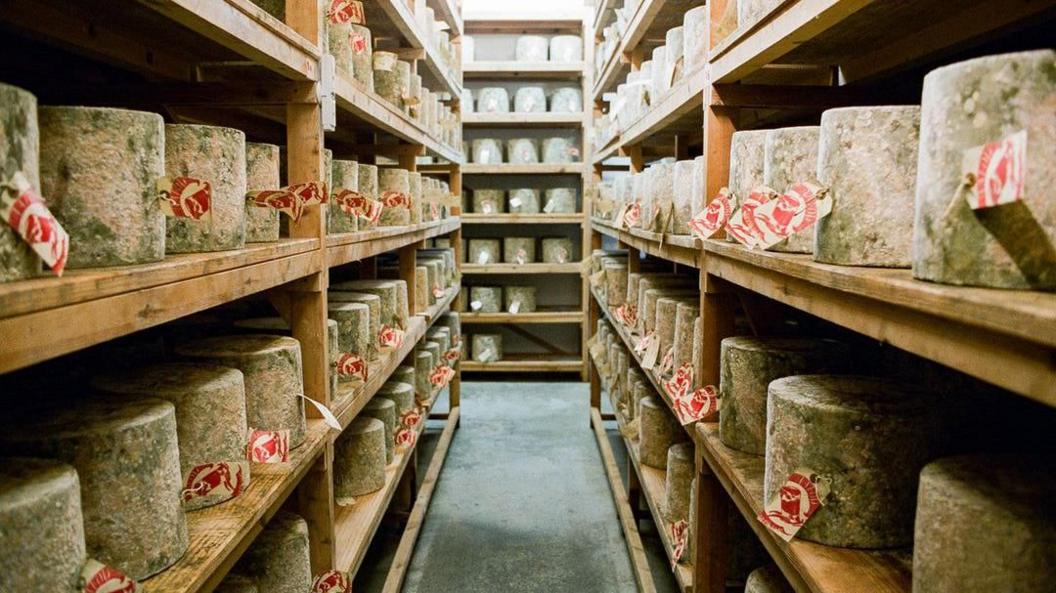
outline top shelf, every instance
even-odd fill
[[[452,37],[459,36],[463,33],[464,27],[461,4],[459,0],[427,0],[427,6],[433,9],[436,17],[447,24],[452,34]]]
[[[583,19],[575,14],[555,14],[550,10],[545,18],[539,18],[535,15],[516,16],[507,11],[499,13],[475,12],[465,20],[465,34],[496,34],[500,35],[581,33],[583,26]]]
[[[440,57],[438,48],[429,43],[427,38],[421,31],[410,6],[403,0],[385,0],[378,2],[364,2],[367,24],[376,39],[388,36],[400,39],[414,49],[424,49],[424,58],[425,70],[419,70],[419,74],[423,76],[423,83],[432,91],[450,93],[455,100],[461,96],[461,83],[456,77],[444,64]]]

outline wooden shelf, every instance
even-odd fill
[[[305,443],[290,452],[289,462],[282,464],[252,464],[252,475],[249,488],[239,496],[225,503],[188,513],[187,518],[190,545],[186,554],[174,565],[162,572],[142,582],[145,593],[189,593],[211,590],[216,587],[267,522],[279,509],[324,450],[330,439],[330,430],[321,419],[308,419],[308,429]]]
[[[466,163],[462,168],[463,175],[581,175],[585,168],[583,163],[551,164],[546,163],[530,164],[500,164],[494,165],[472,164]]]
[[[783,65],[839,65],[843,78],[850,82],[870,78],[918,65],[938,55],[947,55],[979,41],[1013,29],[1018,25],[1052,15],[1056,2],[1019,0],[1002,4],[999,11],[993,5],[967,0],[926,0],[911,2],[873,2],[869,0],[796,0],[783,2],[778,8],[749,27],[741,27],[715,46],[710,53],[712,83],[734,83],[761,72],[766,66],[779,62]]]
[[[345,264],[390,251],[431,238],[448,234],[459,228],[461,221],[456,217],[412,225],[393,227],[383,227],[362,231],[327,236],[327,264],[331,267]]]
[[[573,113],[480,113],[463,113],[462,118],[463,126],[467,128],[573,128],[579,128],[583,125],[584,114],[579,112]]]
[[[0,360],[0,373],[18,369],[191,314],[319,272],[321,267],[318,255],[319,241],[314,239],[299,239],[252,245],[244,249],[221,252],[169,256],[161,262],[140,265],[67,271],[62,278],[46,277],[0,284]]]
[[[534,34],[538,35],[579,34],[583,27],[583,19],[579,10],[560,12],[549,9],[544,16],[537,12],[526,12],[522,15],[507,9],[496,11],[474,11],[465,21],[465,32],[474,35],[479,34],[483,35],[494,34],[515,35]]]
[[[461,96],[461,85],[456,73],[451,72],[440,58],[439,50],[427,42],[427,37],[421,32],[410,4],[404,0],[383,0],[379,2],[364,2],[364,8],[368,26],[372,30],[373,38],[393,37],[404,41],[411,49],[420,49],[424,51],[423,62],[426,67],[418,70],[418,74],[422,75],[425,86],[435,92],[448,92],[456,99]]]
[[[450,29],[453,37],[457,35],[460,36],[464,30],[461,5],[455,0],[427,0],[426,5],[433,9],[435,17],[439,20],[446,23]]]
[[[461,215],[463,224],[580,224],[584,221],[582,213],[564,214],[550,214],[546,213],[530,214],[479,214],[472,213]]]
[[[814,262],[810,255],[792,255],[745,249],[738,244],[711,240],[705,242],[705,268],[710,274],[871,337],[935,361],[1050,406],[1056,406],[1056,368],[1052,363],[1056,354],[1056,293],[960,287],[930,283],[913,279],[910,270],[883,269],[827,265]]]
[[[512,314],[507,312],[493,313],[479,313],[467,312],[461,313],[461,323],[466,324],[576,324],[583,322],[583,311],[536,311],[536,312]]]
[[[652,256],[699,269],[702,255],[700,242],[690,235],[679,235],[665,234],[662,247],[660,243],[660,234],[636,228],[628,229],[616,229],[610,222],[592,218],[590,225],[594,231],[610,236]]]
[[[547,263],[509,264],[505,263],[487,264],[463,264],[462,269],[463,274],[475,275],[494,274],[579,274],[581,270],[581,263],[577,261],[566,263]]]
[[[504,360],[495,362],[483,363],[468,359],[464,360],[460,363],[462,372],[508,372],[512,373],[545,372],[557,372],[580,373],[583,367],[583,360],[578,356],[506,354]]]
[[[614,19],[614,12],[616,8],[617,0],[598,0],[593,13],[592,23],[592,27],[596,35],[600,35],[602,30]]]
[[[465,78],[471,80],[516,79],[545,80],[576,80],[583,76],[584,62],[569,62],[565,63],[553,62],[482,61],[464,63],[463,70]]]
[[[826,546],[797,539],[787,543],[776,536],[755,518],[763,507],[763,488],[764,458],[736,451],[723,445],[719,437],[717,423],[697,423],[695,428],[698,438],[698,449],[722,485],[797,592],[826,593],[910,593],[912,553],[908,550],[866,551]]]

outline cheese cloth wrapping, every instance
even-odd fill
[[[469,289],[469,296],[468,309],[470,312],[483,313],[497,313],[501,311],[503,302],[502,299],[503,288],[499,287],[476,286]]]
[[[467,263],[477,265],[495,264],[501,262],[501,244],[499,239],[470,239],[468,243],[467,258]]]
[[[474,361],[484,363],[497,362],[503,360],[503,342],[501,334],[474,334],[472,337],[472,357]]]
[[[507,90],[503,87],[484,87],[477,92],[477,100],[476,111],[480,113],[508,113],[510,110],[510,102]]]
[[[531,286],[506,286],[503,291],[505,296],[505,310],[510,313],[517,314],[536,312],[536,288]]]
[[[502,147],[499,140],[490,138],[474,139],[471,144],[472,148],[472,162],[479,164],[503,164],[503,154]]]

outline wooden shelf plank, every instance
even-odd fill
[[[528,214],[505,213],[501,214],[482,214],[470,213],[461,215],[463,225],[464,224],[583,224],[583,214],[579,213],[567,214],[550,214],[546,213]]]
[[[577,274],[581,272],[581,262],[571,262],[569,263],[540,263],[518,264],[514,263],[478,264],[462,264],[462,274],[478,275],[489,274]]]
[[[737,244],[711,240],[705,242],[705,265],[708,273],[822,318],[1049,405],[1056,406],[1056,368],[1051,364],[1056,354],[1056,294],[963,287],[935,284],[913,279],[910,270],[883,269],[827,265],[814,262],[809,255],[790,255],[746,249]]]
[[[465,29],[467,34],[547,34],[580,33],[583,27],[583,19],[578,10],[561,12],[549,10],[543,15],[537,12],[527,12],[520,14],[507,9],[496,11],[474,11],[465,19]]]
[[[627,56],[636,49],[650,50],[655,46],[663,44],[664,35],[668,29],[682,24],[684,12],[692,6],[687,3],[664,0],[640,0],[627,24],[622,37],[601,72],[601,76],[595,82],[592,90],[593,100],[598,101],[604,93],[614,90],[619,83],[623,82],[630,68]],[[658,43],[651,41],[659,39]]]
[[[186,554],[173,566],[143,582],[145,593],[190,593],[214,589],[291,493],[323,451],[330,438],[329,429],[322,420],[309,419],[307,440],[299,447],[291,451],[289,463],[280,464],[252,464],[250,487],[238,497],[222,504],[187,513],[190,546]]]
[[[525,372],[581,372],[583,365],[582,358],[576,357],[545,355],[529,355],[507,354],[504,360],[495,362],[483,363],[468,359],[461,361],[461,372],[510,372],[514,373]]]
[[[582,77],[584,69],[584,62],[528,62],[506,61],[475,61],[464,64],[463,73],[465,78],[475,80],[504,79],[521,79],[574,80]]]
[[[609,222],[598,219],[591,219],[591,226],[595,231],[610,236],[652,256],[699,269],[702,255],[701,249],[698,242],[690,235],[679,235],[665,234],[663,247],[660,243],[660,234],[638,229],[618,229],[612,226]]]
[[[410,5],[404,0],[383,0],[379,2],[364,2],[367,20],[373,30],[380,21],[391,26],[381,28],[396,34],[411,48],[425,50],[424,62],[427,68],[419,70],[427,87],[434,92],[448,92],[454,97],[461,96],[461,85],[455,73],[450,72],[441,59],[438,49],[430,44],[421,30]]]
[[[427,6],[433,9],[436,18],[441,21],[447,24],[453,37],[461,35],[464,29],[461,7],[456,0],[427,0]]]
[[[462,114],[463,127],[469,128],[580,128],[583,124],[584,114],[579,112],[569,113],[481,113],[474,112]]]
[[[381,227],[363,231],[327,236],[328,266],[332,267],[349,263],[390,251],[431,238],[448,234],[459,228],[461,221],[456,217],[412,225],[395,227]]]
[[[583,318],[583,311],[537,311],[535,312],[514,314],[505,312],[495,313],[479,313],[467,312],[461,313],[461,320],[463,324],[557,324],[580,323]]]
[[[866,551],[826,546],[797,539],[787,543],[776,536],[757,520],[756,515],[763,509],[763,483],[764,459],[725,447],[718,436],[718,423],[696,423],[699,447],[706,461],[745,518],[796,590],[803,593],[908,593],[911,589],[911,555],[910,550]]]
[[[509,164],[487,165],[468,163],[462,166],[462,175],[581,175],[586,167],[581,163],[551,164],[547,163],[529,164]]]

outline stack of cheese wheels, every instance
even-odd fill
[[[385,467],[387,463],[387,449],[386,428],[382,420],[369,417],[356,417],[342,432],[334,443],[334,496],[336,500],[343,501],[379,490],[385,485]]]
[[[858,548],[887,548],[907,545],[912,541],[914,508],[919,473],[923,465],[942,454],[951,426],[949,410],[942,410],[939,396],[890,380],[859,376],[801,375],[774,380],[769,387],[765,457],[764,501],[776,497],[791,473],[806,467],[831,481],[831,493],[823,506],[801,528],[796,537],[828,545]]]
[[[188,545],[187,525],[180,498],[181,479],[175,410],[171,403],[159,399],[138,398],[128,401],[112,398],[94,397],[63,405],[51,401],[45,409],[32,410],[23,417],[18,411],[8,419],[11,423],[0,435],[6,450],[13,454],[55,459],[73,465],[80,481],[81,507],[88,556],[116,568],[136,580],[144,579],[172,565],[186,552]],[[52,525],[53,517],[37,528],[51,524],[57,536],[64,530],[73,528]],[[67,540],[56,539],[54,546],[67,548],[72,544]]]
[[[229,128],[188,124],[166,124],[164,142],[166,175],[171,178],[188,177],[211,183],[210,216],[200,220],[178,217],[167,217],[166,253],[192,253],[239,249],[245,244],[247,202],[246,159],[245,135],[242,131]]]
[[[288,323],[280,317],[262,317],[238,320],[233,323],[233,328],[244,333],[262,333],[286,336],[292,336],[292,331]],[[328,338],[327,345],[330,365],[329,372],[331,394],[336,392],[339,381],[339,373],[336,367],[336,363],[341,352],[340,347],[340,328],[338,322],[331,313],[331,318],[327,319],[327,332]]]
[[[670,351],[672,366],[674,362],[674,341],[678,318],[678,309],[683,306],[692,307],[699,307],[699,294],[692,293],[688,296],[661,296],[656,300],[654,325],[657,339],[659,343],[659,357],[665,357]]]
[[[370,294],[337,290],[332,287],[327,296],[330,304],[359,303],[368,306],[369,330],[368,341],[365,354],[360,353],[367,361],[373,361],[379,359],[379,334],[381,330],[381,298],[375,294]]]
[[[358,191],[363,197],[373,200],[379,200],[380,197],[378,189],[378,166],[365,164],[360,163],[357,167]],[[360,219],[357,224],[359,230],[365,230],[377,226],[377,222],[366,219]]]
[[[353,50],[352,59],[352,73],[356,81],[369,92],[374,93],[373,56],[372,31],[363,25],[351,24],[351,34],[348,41]]]
[[[719,389],[723,407],[720,416],[720,437],[725,446],[756,455],[764,455],[766,448],[768,387],[771,381],[793,375],[821,373],[839,373],[847,368],[848,351],[842,344],[829,340],[802,338],[759,338],[747,336],[725,338],[721,343],[721,375]]]
[[[81,268],[138,264],[160,261],[165,255],[165,217],[158,202],[156,181],[165,174],[165,129],[162,117],[156,113],[93,107],[41,107],[39,111],[40,141],[40,187],[50,209],[69,236],[68,268]]]
[[[360,413],[364,417],[374,418],[381,421],[384,427],[385,445],[385,461],[386,465],[393,461],[395,453],[395,433],[399,424],[399,419],[396,412],[396,404],[390,399],[378,397],[373,397],[365,404]]]
[[[503,360],[503,343],[501,334],[474,334],[472,337],[472,357],[474,361],[484,363],[497,362]]]
[[[400,75],[397,67],[398,61],[397,54],[386,51],[376,51],[372,54],[374,91],[384,100],[397,108],[401,108],[402,94]]]
[[[246,418],[246,399],[242,372],[234,368],[198,363],[163,363],[95,377],[92,381],[93,388],[102,392],[126,396],[157,397],[174,404],[182,482],[185,488],[190,486],[189,478],[196,466],[220,462],[238,462],[245,459],[247,427]],[[185,501],[185,510],[201,508],[213,503],[206,496]],[[248,486],[249,475],[245,477]]]
[[[686,521],[690,520],[689,513],[691,483],[695,475],[694,449],[690,443],[680,443],[668,448],[665,494],[663,509],[665,517],[669,522]]]
[[[379,226],[402,226],[410,223],[410,207],[406,202],[410,196],[409,176],[407,170],[398,168],[385,168],[378,171],[378,183],[380,198],[383,203],[383,208],[379,220]],[[396,198],[403,198],[403,202],[396,203]]]
[[[306,429],[304,409],[300,398],[304,392],[300,344],[295,338],[258,334],[219,336],[176,345],[175,353],[184,359],[206,361],[241,370],[244,376],[246,403],[246,419],[249,430],[289,430],[289,443],[291,450],[305,441]]]
[[[795,591],[775,564],[768,564],[754,570],[750,573],[746,582],[745,593],[795,593]]]
[[[280,151],[277,145],[258,143],[246,143],[247,191],[272,190],[280,189]],[[246,220],[246,243],[252,243],[278,241],[280,234],[280,216],[277,209],[247,205]]]
[[[885,106],[836,109],[823,112],[820,133],[817,179],[829,192],[834,204],[831,213],[818,221],[815,231],[814,259],[820,262],[844,265],[890,267],[910,267],[911,252],[920,110],[918,106]]]
[[[945,458],[927,465],[921,473],[916,515],[913,557],[913,591],[917,593],[978,593],[994,591],[1032,592],[1050,590],[1056,577],[1056,518],[1051,511],[1051,502],[1056,489],[1056,474],[1051,460],[1038,455],[982,454]]]
[[[699,292],[694,288],[660,287],[662,288],[649,288],[640,292],[639,309],[639,317],[642,322],[641,326],[647,334],[658,331],[657,302],[663,298],[684,300],[699,299]],[[662,320],[673,337],[674,320],[673,316]],[[674,309],[668,309],[673,313]]]
[[[668,451],[673,445],[686,441],[688,438],[681,425],[662,400],[655,396],[641,399],[639,403],[640,433],[639,452],[640,462],[645,465],[663,469],[667,467]]]
[[[763,184],[777,192],[784,192],[795,183],[814,180],[817,174],[817,161],[819,134],[819,126],[803,126],[771,130],[766,133]],[[813,249],[813,229],[805,229],[770,247],[770,250],[793,253],[811,253]]]
[[[21,172],[33,188],[40,188],[39,161],[39,133],[36,97],[20,88],[0,83],[0,117],[5,123],[0,129],[0,179],[6,180]],[[0,225],[0,283],[32,277],[41,271],[41,260],[14,228],[5,223]]]
[[[260,593],[275,592],[293,592],[310,591],[312,584],[312,578],[309,551],[309,533],[306,521],[298,515],[280,509],[271,519],[243,555],[233,570],[236,574],[244,575],[253,581]]]
[[[0,523],[3,527],[3,536],[0,540],[0,590],[7,592],[70,592],[78,590],[78,582],[86,557],[86,551],[78,475],[73,467],[51,460],[27,458],[3,458],[0,462]]]
[[[423,178],[421,173],[413,172],[409,172],[408,178],[410,201],[410,224],[420,224],[423,219],[423,208],[425,204],[423,200],[424,195],[423,188]]]
[[[450,330],[446,327],[433,327],[427,334],[427,340],[438,344],[439,348],[437,356],[436,365],[444,364],[446,366],[450,366],[450,363],[444,358],[444,354],[451,349],[452,342]],[[411,380],[410,384],[415,384]]]
[[[332,177],[334,186],[330,190],[332,194],[338,194],[345,190],[355,192],[359,191],[358,161],[334,159],[332,163]],[[329,200],[328,233],[339,233],[354,232],[358,230],[359,218],[356,214],[345,211],[336,200]]]
[[[1056,91],[1056,80],[1051,74],[1056,65],[1056,52],[1049,49],[979,58],[936,69],[925,77],[922,97],[921,136],[915,212],[913,271],[916,278],[940,283],[1018,289],[1056,290],[1056,267],[1051,248],[1056,241],[1056,204],[1050,189],[1056,184],[1056,128],[1053,124],[1052,107]],[[1019,202],[973,211],[968,202],[979,198],[976,188],[982,188],[984,200],[1000,191],[1010,192],[1013,181],[1003,178],[1004,164],[1013,169],[1017,163],[995,157],[1018,138],[1027,144],[1021,166],[1023,183]],[[975,189],[964,190],[964,159],[968,158],[978,178]]]

